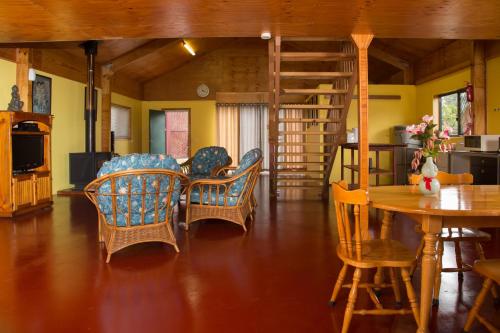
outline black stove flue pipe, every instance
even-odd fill
[[[97,110],[94,101],[97,97],[95,94],[95,58],[97,54],[98,41],[87,41],[79,45],[85,50],[85,54],[87,58],[87,91],[85,105],[86,103],[85,116],[85,151],[89,153],[95,152],[96,148],[96,130]]]

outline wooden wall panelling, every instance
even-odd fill
[[[144,82],[144,100],[195,100],[202,99],[196,95],[196,87],[203,82],[210,88],[210,95],[204,99],[216,99],[215,93],[219,91],[224,92],[260,92],[268,90],[268,63],[266,42],[259,39],[243,40],[239,39],[231,42],[215,50],[198,57],[191,57],[194,59],[183,66],[149,81]]]
[[[415,83],[420,84],[437,78],[467,67],[471,65],[473,45],[473,41],[467,40],[457,40],[441,48],[425,57],[416,63],[414,69]]]
[[[53,48],[55,49],[33,49],[32,58],[32,66],[37,70],[42,71],[68,79],[86,84],[87,77],[86,68],[86,61],[84,57],[79,57],[62,49]],[[115,74],[116,79],[112,91],[126,96],[141,100],[143,91],[142,84],[120,74]],[[0,48],[0,58],[15,62],[16,58],[15,49],[9,48],[10,49]],[[96,69],[96,87],[101,87],[101,70],[99,66]]]
[[[496,40],[492,41],[484,41],[485,43],[485,51],[486,59],[491,59],[500,56],[500,40]]]
[[[268,91],[269,109],[268,113],[269,139],[269,159],[270,157],[269,170],[270,174],[269,179],[269,184],[270,194],[276,196],[276,189],[274,180],[275,178],[275,162],[276,156],[275,149],[278,140],[277,121],[276,123],[277,115],[277,109],[275,103],[275,78],[274,80],[275,72],[275,44],[274,37],[268,41]]]
[[[358,160],[359,170],[358,174],[359,180],[358,182],[361,189],[367,190],[369,185],[369,168],[368,161],[369,157],[368,130],[368,116],[369,118],[368,109],[368,48],[374,36],[370,34],[352,34],[351,36],[357,48],[358,84],[358,117],[359,139]],[[368,209],[362,209],[360,213],[362,224],[362,233],[364,238],[368,238]]]
[[[473,103],[472,103],[474,119],[474,127],[473,131],[475,135],[482,134],[486,134],[487,121],[486,88],[486,69],[485,46],[483,41],[474,41],[472,65],[472,71],[471,71],[474,99]]]
[[[23,112],[32,112],[32,84],[28,78],[31,62],[30,58],[31,50],[27,48],[16,48],[16,84],[19,90],[19,95],[22,102],[24,103],[22,109]]]
[[[229,104],[234,103],[268,103],[269,99],[269,92],[216,92],[216,103],[227,103]]]

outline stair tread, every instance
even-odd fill
[[[280,173],[284,174],[289,173],[312,173],[314,174],[325,173],[325,170],[310,170],[294,169],[291,168],[287,169],[276,169],[277,172]]]
[[[287,104],[285,105],[280,105],[280,109],[343,109],[345,105],[332,105],[324,104],[326,105],[314,104]]]
[[[287,135],[336,135],[340,132],[336,131],[279,131],[278,134]]]
[[[280,156],[329,156],[330,154],[331,153],[317,152],[305,152],[301,153],[293,152],[279,152],[275,155]]]
[[[353,54],[342,52],[281,52],[281,61],[334,61],[351,60],[357,57]]]
[[[341,121],[338,119],[318,118],[301,118],[303,119],[291,118],[287,119],[285,118],[281,118],[277,120],[279,121],[277,122],[286,123],[338,123]]]
[[[348,91],[345,89],[313,89],[315,88],[309,89],[303,89],[289,88],[285,88],[281,90],[282,94],[294,94],[315,95],[329,95],[342,94],[346,94]]]
[[[281,79],[289,79],[293,78],[302,79],[327,79],[344,78],[348,78],[352,76],[352,72],[297,72],[285,72],[280,72]]]
[[[336,144],[332,142],[302,142],[298,143],[280,142],[282,143],[277,143],[278,146],[307,146],[311,145],[318,146],[332,146]]]
[[[307,164],[320,165],[324,165],[329,163],[326,161],[322,162],[316,161],[279,161],[281,162],[276,162],[277,165],[281,165],[286,164],[284,165],[293,164]]]

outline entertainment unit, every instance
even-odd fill
[[[51,142],[51,134],[52,120],[51,116],[27,112],[20,112],[0,111],[0,217],[12,217],[47,207],[52,205]]]

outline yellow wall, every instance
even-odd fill
[[[149,110],[174,109],[190,109],[191,124],[191,156],[199,149],[203,147],[217,144],[216,107],[216,102],[213,100],[208,100],[204,101],[142,101],[142,150],[145,152],[149,151]]]
[[[115,153],[122,155],[131,153],[135,153],[142,152],[142,108],[141,101],[118,94],[112,92],[112,103],[122,106],[129,107],[131,110],[130,118],[131,124],[131,135],[130,139],[115,139]]]
[[[470,68],[467,68],[442,77],[416,86],[416,108],[417,112],[420,117],[427,114],[432,116],[433,112],[433,107],[434,97],[441,94],[457,90],[466,87],[466,82],[470,82],[471,78],[471,72]]]
[[[84,98],[85,84],[43,72],[37,70],[38,74],[52,78],[52,101],[51,110],[54,117],[52,133],[52,161],[53,189],[54,193],[62,189],[69,188],[69,152],[81,152],[85,150],[84,104]],[[116,94],[112,94],[112,102],[118,104],[132,108],[132,141],[117,142],[117,152],[121,154],[132,152],[141,152],[141,101]],[[10,98],[10,90],[16,79],[16,67],[15,63],[0,59],[0,97],[0,109],[6,109]],[[101,94],[99,90],[98,109],[98,118],[96,126],[96,149],[100,151],[101,143],[100,127],[101,119]]]
[[[6,110],[11,98],[11,88],[16,82],[16,67],[15,63],[7,61],[0,59],[0,110]]]
[[[396,95],[401,96],[401,99],[390,100],[388,99],[369,99],[369,134],[368,138],[370,143],[393,143],[393,126],[398,125],[405,125],[415,123],[418,118],[415,111],[416,97],[416,89],[414,85],[369,85],[369,95]],[[357,100],[353,100],[349,110],[347,122],[347,130],[358,126],[357,121]],[[329,182],[341,180],[340,163],[340,152],[339,150]],[[389,153],[381,153],[381,157],[382,167],[388,167],[389,159],[384,155]],[[349,171],[346,172],[344,177],[350,177]],[[370,156],[373,158],[373,163],[375,163],[374,156]],[[346,157],[346,162],[350,158]]]
[[[487,129],[487,134],[500,134],[500,57],[498,57],[487,61]]]

